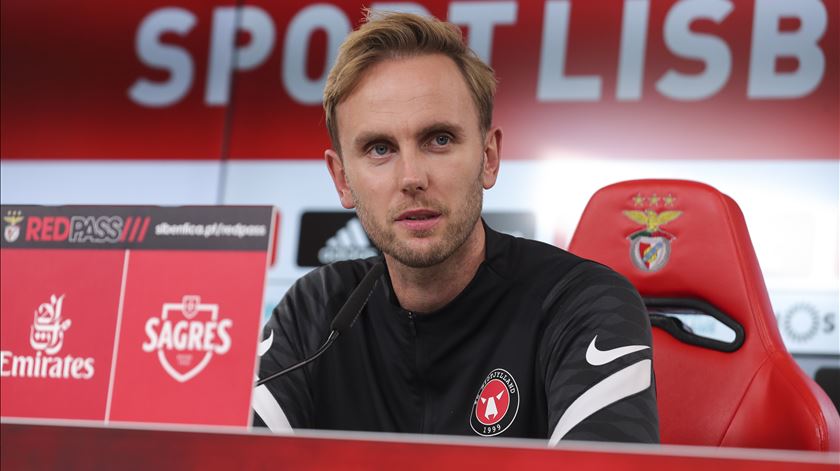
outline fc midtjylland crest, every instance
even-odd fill
[[[671,193],[664,197],[660,197],[654,194],[647,198],[639,194],[632,198],[635,206],[640,206],[644,209],[627,210],[623,211],[624,215],[631,220],[645,227],[633,233],[627,237],[630,242],[630,257],[634,265],[642,271],[655,272],[663,268],[669,259],[671,252],[671,243],[675,236],[660,227],[682,216],[682,211],[666,209],[658,212],[654,209],[661,204],[667,207],[673,207],[676,199]]]
[[[481,385],[473,403],[469,421],[471,427],[476,434],[483,436],[495,436],[501,434],[510,427],[517,415],[519,407],[519,391],[515,380],[509,372],[498,367],[489,373]]]

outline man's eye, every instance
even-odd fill
[[[435,145],[441,146],[445,146],[451,142],[451,137],[447,135],[439,135],[435,137],[434,141]]]
[[[388,146],[384,144],[375,144],[371,149],[375,155],[379,156],[383,156],[388,154],[389,150],[390,150]]]

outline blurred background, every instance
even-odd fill
[[[485,195],[484,215],[492,228],[566,247],[587,201],[596,190],[613,182],[641,178],[678,178],[702,181],[733,197],[744,211],[785,343],[811,377],[840,366],[840,319],[838,315],[840,143],[839,1],[833,0],[622,0],[361,2],[357,1],[208,1],[3,0],[0,4],[0,198],[3,204],[137,204],[166,205],[271,204],[281,212],[279,259],[268,275],[266,316],[295,279],[322,263],[376,253],[353,214],[342,210],[322,160],[329,144],[320,103],[323,86],[341,40],[362,20],[362,6],[430,14],[462,26],[471,48],[496,70],[499,80],[495,120],[505,130],[499,183]]]

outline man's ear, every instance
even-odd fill
[[[489,189],[494,186],[497,178],[500,166],[502,130],[497,126],[489,130],[485,141],[484,152],[484,162],[482,172],[482,181],[484,189]]]
[[[346,209],[353,209],[355,205],[347,178],[342,159],[337,152],[332,149],[327,149],[324,154],[328,169],[336,189],[342,206]]]

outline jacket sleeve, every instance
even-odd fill
[[[263,378],[300,362],[316,351],[328,331],[327,325],[320,326],[325,310],[318,288],[323,285],[316,270],[296,282],[288,291],[265,324],[259,350],[259,377]],[[311,391],[310,368],[304,367],[255,388],[252,402],[255,426],[266,426],[274,432],[287,432],[294,428],[311,428],[314,402]]]
[[[570,270],[549,292],[543,304],[549,322],[540,345],[539,366],[544,374],[547,402],[549,443],[554,446],[560,439],[575,440],[659,443],[659,431],[652,358],[652,334],[646,310],[637,292],[628,281],[608,268],[587,260]]]

